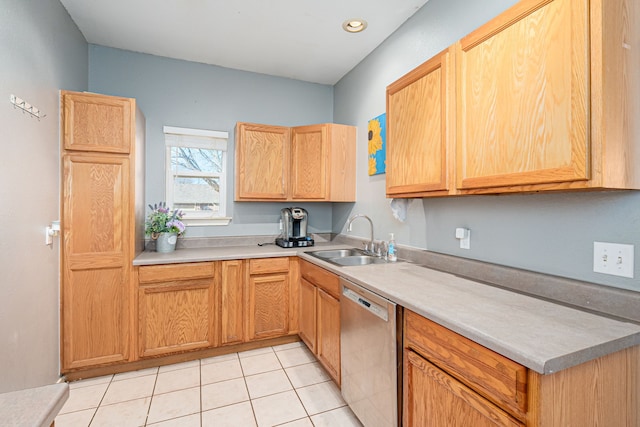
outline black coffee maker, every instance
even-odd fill
[[[297,207],[293,207],[289,208],[283,208],[281,211],[282,235],[276,239],[276,244],[281,247],[288,248],[313,246],[314,242],[312,238],[307,235],[307,230],[308,214],[305,209]]]

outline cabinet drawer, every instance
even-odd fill
[[[281,272],[288,272],[289,268],[289,258],[285,257],[279,257],[277,258],[271,258],[251,259],[249,265],[249,270],[251,275],[256,274],[268,273]]]
[[[339,300],[340,298],[340,287],[339,276],[336,275],[324,269],[306,261],[300,259],[300,266],[301,276]]]
[[[410,348],[421,354],[434,364],[470,387],[515,415],[519,417],[526,413],[527,407],[526,399],[527,385],[527,368],[443,327],[408,310],[405,310],[405,346]]]
[[[139,283],[150,283],[164,281],[182,280],[212,277],[214,276],[214,262],[202,262],[200,263],[191,263],[171,264],[147,266],[141,266],[139,269]]]

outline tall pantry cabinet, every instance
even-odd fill
[[[61,369],[63,373],[80,369],[128,361],[131,355],[134,291],[132,284],[132,260],[144,248],[144,117],[137,108],[135,100],[89,93],[61,91],[62,186],[61,214],[62,230],[61,269]]]

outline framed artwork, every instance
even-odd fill
[[[368,121],[368,172],[370,176],[381,174],[384,174],[386,169],[386,112]]]

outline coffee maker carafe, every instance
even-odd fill
[[[289,208],[283,208],[281,211],[282,235],[276,239],[276,245],[287,248],[313,246],[314,242],[307,234],[308,213],[305,209],[297,207],[293,207]]]

